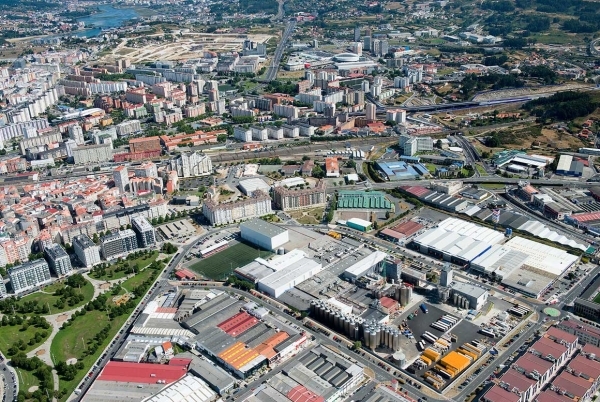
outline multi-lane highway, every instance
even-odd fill
[[[296,21],[291,19],[287,21],[287,22],[281,39],[276,49],[273,57],[267,71],[264,81],[267,82],[273,81],[276,77],[279,67],[280,62],[286,45],[296,26]]]

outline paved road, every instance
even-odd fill
[[[14,369],[8,366],[3,358],[0,364],[0,374],[3,378],[3,384],[5,384],[3,391],[3,397],[2,401],[7,402],[13,402],[18,394],[18,380],[15,375]]]
[[[281,39],[275,51],[273,58],[269,67],[268,68],[264,81],[267,82],[273,81],[276,77],[279,67],[280,62],[286,45],[288,40],[293,32],[296,25],[296,20],[288,20]]]

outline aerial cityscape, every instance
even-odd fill
[[[153,0],[0,0],[0,395],[3,402],[593,402],[600,394],[600,2],[589,0],[419,0],[389,1],[195,0],[161,2]]]

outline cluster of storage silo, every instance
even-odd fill
[[[383,325],[372,322],[366,322],[363,324],[364,340],[364,346],[373,350],[380,347],[384,347],[396,351],[400,351],[400,333],[397,328]]]
[[[350,314],[344,314],[338,311],[323,300],[313,300],[310,304],[311,317],[330,328],[352,340],[364,340],[364,346],[373,349],[380,347],[386,347],[394,351],[400,350],[400,331],[395,327],[387,326],[371,321],[366,322],[363,318]]]
[[[412,297],[412,287],[406,286],[407,285],[403,285],[395,288],[394,298],[398,301],[400,305],[404,307],[405,306],[409,304]]]
[[[453,300],[453,304],[460,308],[469,309],[470,307],[470,301],[465,297],[455,292],[452,299]]]

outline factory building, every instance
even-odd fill
[[[461,308],[476,310],[480,310],[487,302],[489,294],[485,288],[462,282],[454,282],[451,286],[451,295],[450,299],[453,304]]]
[[[344,271],[342,276],[352,282],[356,281],[359,278],[371,272],[380,272],[385,260],[387,257],[386,253],[379,251],[372,252],[361,250],[365,252],[362,254],[356,252],[350,262],[343,260],[339,263],[351,263]]]
[[[230,297],[227,293],[222,293],[197,307],[197,312],[185,319],[181,324],[193,333],[192,343],[195,349],[208,355],[227,370],[236,376],[243,379],[248,377],[270,362],[279,359],[280,355],[276,348],[290,338],[299,333],[290,328],[286,327],[284,331],[278,328],[272,323],[268,324],[244,311],[244,304],[236,297]]]
[[[293,365],[286,366],[283,370],[267,380],[253,395],[246,399],[247,402],[262,402],[267,401],[290,402],[332,402],[344,400],[364,379],[364,368],[353,363],[349,359],[326,348],[319,346],[295,361]]]
[[[288,230],[282,227],[278,226],[257,218],[258,219],[253,219],[240,224],[241,238],[266,250],[275,250],[289,241],[289,234]]]
[[[250,196],[255,190],[260,190],[268,194],[271,188],[263,179],[257,178],[250,178],[248,179],[240,180],[238,187],[246,196]]]
[[[581,177],[583,173],[583,168],[584,166],[582,162],[578,160],[574,160],[573,155],[561,155],[558,163],[556,169],[556,174],[559,175],[568,176]]]
[[[503,233],[456,218],[448,218],[439,223],[437,227],[429,230],[414,239],[414,243],[418,248],[420,252],[460,265],[468,264],[489,250],[495,244],[501,243],[504,239]]]
[[[369,221],[364,220],[359,218],[351,218],[346,221],[346,225],[350,228],[364,232],[368,232],[372,230],[372,226],[373,224]]]
[[[286,291],[292,288],[298,284],[310,278],[322,270],[322,264],[309,258],[304,252],[300,252],[301,258],[291,258],[286,261],[287,265],[284,264],[280,265],[279,270],[263,278],[258,281],[258,289],[276,298],[280,296]]]

